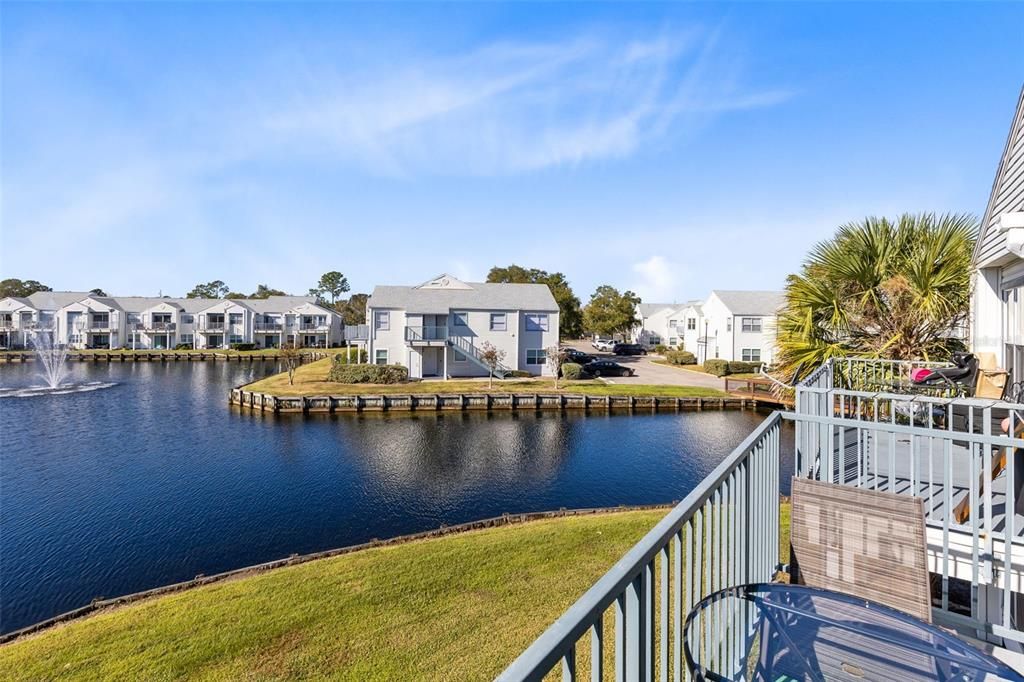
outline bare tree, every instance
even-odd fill
[[[280,356],[288,374],[289,386],[293,385],[295,372],[297,368],[301,363],[301,352],[293,343],[283,343],[280,348]]]
[[[489,368],[488,385],[489,390],[492,386],[493,377],[498,367],[500,366],[506,355],[504,350],[499,349],[489,342],[485,341],[481,346],[480,355],[480,360]]]
[[[545,350],[546,354],[546,364],[549,371],[554,378],[555,389],[558,390],[559,386],[559,377],[561,372],[561,368],[567,357],[567,353],[556,345],[549,347]]]

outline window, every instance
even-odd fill
[[[375,349],[375,364],[380,365],[388,365],[388,349]]]
[[[547,314],[534,314],[526,314],[525,319],[526,331],[548,331],[549,327]]]
[[[467,359],[466,355],[456,349],[453,349],[453,362],[465,362]]]
[[[544,365],[546,362],[546,353],[544,349],[528,349],[526,352],[526,365]]]
[[[237,334],[233,334],[229,336],[229,344],[236,344],[243,343],[243,337]]]
[[[678,343],[678,338],[676,337],[670,337],[669,340],[669,345],[672,346],[676,346]]]
[[[726,321],[726,331],[731,333],[732,329],[732,319],[730,316]]]
[[[184,344],[193,345],[194,343],[194,334],[190,333],[181,334],[179,338],[180,339],[180,343]]]
[[[761,362],[761,352],[759,348],[752,349],[746,348],[741,350],[741,359],[745,362]]]
[[[182,324],[194,324],[194,315],[190,314],[181,314],[181,320]]]
[[[687,320],[687,330],[691,331],[696,330],[696,318],[690,317]]]
[[[229,320],[230,324],[234,325],[238,325],[242,323],[243,314],[239,313],[229,313]]]
[[[454,326],[459,327],[468,327],[468,313],[464,312],[453,312],[453,322]]]
[[[746,317],[741,318],[742,332],[762,332],[762,320],[758,317]]]
[[[671,329],[675,329],[677,328],[678,320],[673,319],[669,321],[669,328]]]
[[[389,311],[374,311],[374,319],[375,329],[379,331],[390,331],[390,324]],[[386,351],[385,356],[386,358]]]
[[[505,313],[490,313],[490,330],[503,332],[507,330],[506,315]]]

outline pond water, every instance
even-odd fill
[[[682,498],[765,417],[758,413],[737,411],[646,415],[561,413],[290,416],[251,414],[227,407],[228,388],[277,370],[273,363],[249,365],[200,363],[76,364],[71,367],[71,381],[116,383],[101,391],[62,395],[0,398],[0,632],[14,630],[103,597],[110,597],[278,558],[424,530],[510,512],[671,502]],[[0,388],[17,388],[40,383],[33,364],[0,366]],[[784,457],[782,479],[788,481],[791,463]]]

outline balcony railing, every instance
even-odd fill
[[[254,327],[255,331],[272,332],[278,332],[283,330],[283,322],[255,322]]]
[[[150,331],[155,331],[159,332],[172,331],[176,330],[177,325],[173,322],[150,322],[146,324],[146,329]]]
[[[764,421],[753,433],[501,674],[500,681],[539,680],[559,666],[564,679],[576,679],[578,649],[594,680],[603,679],[605,650],[610,645],[614,651],[615,679],[652,679],[655,668],[660,669],[660,680],[683,679],[682,632],[686,614],[705,596],[731,585],[770,581],[779,565],[779,455],[781,416],[777,412]],[[739,673],[743,644],[749,635],[734,623],[718,621],[701,630],[713,634],[714,641],[721,646],[721,656]],[[603,633],[604,614],[614,610],[614,633],[607,639]]]
[[[931,572],[939,576],[937,622],[973,630],[998,644],[1002,638],[1023,642],[1022,623],[1013,623],[1012,593],[1024,591],[1024,459],[1024,438],[1009,435],[1019,434],[1024,416],[1024,404],[999,400],[907,393],[911,371],[923,363],[863,360],[832,360],[796,388],[796,438],[795,467],[796,475],[837,484],[885,491],[922,498],[924,504]],[[957,579],[970,585],[971,603],[957,607],[951,603],[951,588]]]
[[[226,326],[223,321],[219,322],[204,321],[200,325],[200,331],[208,331],[223,332]]]
[[[326,321],[315,321],[313,322],[300,322],[299,329],[303,331],[309,331],[313,330],[324,331],[330,328]]]
[[[448,330],[447,326],[442,325],[440,326],[407,326],[405,329],[405,340],[410,342],[421,341],[446,341],[448,338]]]
[[[16,329],[15,325],[13,320],[9,319],[0,319],[0,330],[11,330]]]
[[[75,324],[75,328],[79,330],[96,331],[110,331],[116,328],[116,323],[109,319],[78,319]]]

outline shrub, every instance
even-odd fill
[[[669,347],[663,344],[657,344],[654,348],[654,352],[658,354],[662,354],[663,355],[670,351]]]
[[[348,364],[334,362],[328,374],[327,380],[340,383],[393,384],[406,382],[408,378],[408,369],[400,365]]]
[[[723,359],[714,358],[705,361],[704,366],[705,371],[715,376],[722,377],[729,374],[729,362]]]
[[[358,364],[367,362],[367,353],[365,349],[357,349],[351,350],[346,348],[333,356],[332,361],[334,365]],[[351,353],[351,361],[349,356]]]
[[[665,357],[668,362],[675,365],[692,365],[696,364],[696,358],[694,354],[688,351],[682,350],[673,350],[665,353]]]
[[[256,350],[256,343],[233,343],[229,345],[230,350],[241,351],[251,351]]]
[[[179,343],[174,346],[174,350],[192,350],[193,346],[192,344],[184,343]]]
[[[533,374],[527,371],[523,370],[512,370],[506,373],[506,378],[530,378],[534,376]]]
[[[728,366],[729,374],[748,373],[757,372],[762,364],[761,362],[730,361]]]
[[[578,380],[583,378],[583,366],[577,363],[564,363],[561,368],[562,370],[562,376],[567,380]]]

